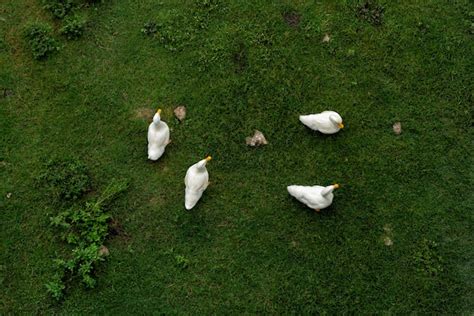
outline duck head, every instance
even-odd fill
[[[331,114],[329,117],[330,121],[341,129],[345,127],[344,126],[342,119],[339,115],[335,114]]]
[[[158,109],[153,118],[153,123],[156,124],[160,123],[161,119],[160,113],[161,115],[161,109]]]
[[[211,156],[207,156],[206,158],[200,161],[199,161],[197,165],[198,169],[204,169],[207,163],[212,160],[212,157]]]
[[[336,189],[340,188],[340,185],[338,184],[332,184],[334,185],[327,186],[322,190],[321,194],[324,196],[325,196],[330,193],[334,191]]]

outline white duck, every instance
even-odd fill
[[[209,183],[209,176],[208,172],[206,168],[206,164],[212,159],[210,155],[204,159],[200,161],[188,168],[185,178],[185,208],[188,210],[192,209],[197,203],[206,189]]]
[[[291,185],[287,187],[288,193],[304,204],[318,212],[322,209],[326,208],[332,204],[333,198],[333,190],[340,188],[339,184],[334,184],[326,187],[320,186],[309,186]]]
[[[164,154],[165,148],[170,142],[170,134],[168,125],[162,121],[160,115],[162,109],[158,109],[153,118],[153,122],[149,125],[147,138],[148,140],[148,159],[156,161]]]
[[[344,128],[343,121],[341,117],[337,112],[331,111],[323,111],[323,112],[316,114],[307,115],[303,115],[299,116],[299,120],[305,125],[312,129],[320,132],[324,134],[332,134],[337,133],[340,129]]]

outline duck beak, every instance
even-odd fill
[[[338,126],[341,130],[342,129],[344,128],[344,124],[343,123],[339,123]]]
[[[340,185],[336,183],[336,184],[333,185],[334,189],[339,189],[340,187]]]
[[[156,113],[160,115],[161,113],[161,109],[158,109]]]
[[[208,162],[212,160],[212,157],[210,156],[208,156],[204,159]]]

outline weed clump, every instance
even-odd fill
[[[423,239],[420,245],[414,254],[414,262],[417,268],[417,270],[426,276],[432,277],[436,276],[443,271],[442,258],[438,254],[438,244],[432,240]]]
[[[28,26],[24,31],[23,35],[26,41],[32,52],[33,56],[36,60],[44,59],[54,52],[59,50],[59,45],[57,41],[52,37],[52,29],[49,25],[41,23],[36,23]]]
[[[374,0],[367,0],[357,6],[356,10],[359,18],[368,22],[376,26],[382,25],[383,21],[384,14],[385,8],[381,5],[377,4]]]
[[[141,30],[142,34],[146,35],[147,36],[152,36],[158,32],[158,27],[156,23],[152,21],[148,21],[150,22],[146,22]]]
[[[104,210],[104,207],[121,192],[125,191],[128,186],[126,181],[113,180],[106,188],[100,196],[93,202],[88,202],[82,207],[78,209],[71,208],[61,212],[57,215],[50,218],[51,225],[58,231],[60,239],[64,241],[72,247],[71,256],[67,259],[59,258],[54,260],[56,272],[52,280],[45,285],[52,298],[59,300],[63,298],[67,283],[78,277],[87,288],[94,288],[97,282],[94,275],[94,271],[98,264],[103,261],[108,254],[108,250],[103,244],[109,233],[109,223],[111,219],[111,215]]]
[[[68,15],[73,9],[75,5],[75,3],[71,0],[43,0],[43,8],[51,12],[51,13],[54,17],[58,19],[62,19]]]
[[[191,38],[192,30],[189,26],[185,26],[186,24],[185,20],[183,16],[177,16],[176,18],[167,22],[154,22],[152,21],[145,23],[141,31],[144,35],[152,37],[158,39],[161,45],[168,50],[173,52],[177,51],[181,51],[188,45]]]
[[[189,264],[189,260],[183,256],[181,255],[177,255],[175,256],[176,266],[183,270],[187,268],[188,268]]]
[[[54,197],[57,199],[69,201],[75,200],[79,198],[91,188],[91,180],[86,165],[82,162],[73,158],[56,158],[54,159],[50,159],[45,165],[44,170],[38,178],[40,183],[48,188]]]
[[[196,25],[200,29],[207,29],[209,25],[210,16],[215,13],[220,7],[219,0],[196,0],[193,15]]]
[[[82,37],[83,34],[85,29],[86,22],[85,20],[80,18],[80,17],[75,16],[70,18],[66,18],[65,21],[64,25],[60,30],[60,34],[64,35],[67,39],[72,40],[78,39],[78,38]]]
[[[141,33],[154,38],[158,40],[163,47],[172,52],[178,51],[182,51],[191,44],[193,40],[197,38],[198,33],[207,29],[212,16],[220,9],[219,0],[197,0],[192,8],[183,14],[172,9],[156,21],[152,20],[145,23],[141,29]]]

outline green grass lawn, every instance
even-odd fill
[[[385,9],[381,21],[359,13],[358,1],[236,1],[174,0],[108,1],[79,10],[89,21],[83,38],[69,42],[57,33],[62,23],[43,10],[39,0],[1,0],[0,5],[1,239],[0,259],[1,314],[73,313],[122,314],[140,313],[193,314],[317,313],[474,314],[474,272],[472,124],[474,50],[473,41],[474,5],[471,0],[379,1]],[[77,281],[69,283],[64,300],[56,304],[47,294],[45,286],[54,273],[52,261],[68,249],[49,225],[49,218],[68,205],[54,199],[36,179],[44,169],[44,162],[53,157],[74,157],[86,163],[92,178],[92,191],[75,203],[80,204],[99,194],[112,178],[128,178],[129,188],[108,209],[124,231],[106,241],[111,256],[96,269],[98,283],[95,289],[86,289]],[[184,177],[187,167],[209,154],[214,158],[208,167],[212,183],[193,211],[184,211]],[[163,119],[170,125],[172,143],[158,163],[146,161],[146,131],[150,120],[142,113],[161,106]],[[290,197],[285,189],[289,184],[324,185],[340,182],[332,207],[317,214]],[[51,25],[62,49],[43,61],[35,61],[21,35],[26,25],[37,20]],[[310,131],[298,121],[298,115],[318,112],[330,109],[342,114],[346,128],[336,135],[326,136]],[[270,144],[258,149],[246,147],[245,140],[256,129],[263,131]],[[140,30],[150,20],[159,23],[159,36],[145,36]],[[187,118],[181,125],[172,114],[178,104],[187,106]],[[392,123],[402,122],[402,135],[394,135]],[[180,257],[188,261],[187,269],[179,264]],[[392,239],[393,245],[385,246],[385,237]],[[321,41],[327,33],[331,41]]]

